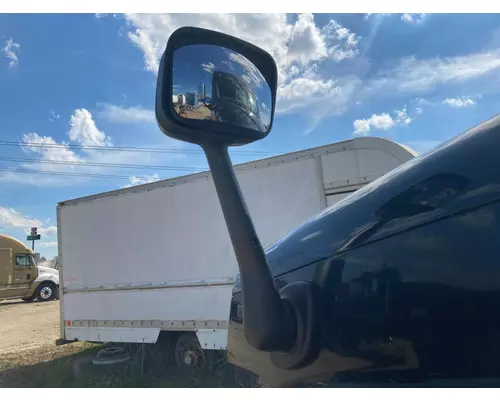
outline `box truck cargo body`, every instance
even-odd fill
[[[130,342],[155,343],[162,331],[179,338],[180,332],[193,332],[203,349],[224,349],[226,345],[230,302],[233,282],[238,270],[236,260],[210,173],[204,172],[58,203],[57,213],[60,280],[61,343],[74,340],[100,342]],[[266,246],[313,215],[414,157],[416,153],[410,149],[386,139],[368,137],[355,139],[235,166],[238,179],[262,244]]]

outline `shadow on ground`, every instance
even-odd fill
[[[219,362],[214,363],[208,371],[184,371],[173,365],[167,349],[157,345],[139,345],[127,345],[127,351],[131,356],[131,360],[120,364],[110,365],[94,365],[92,362],[97,352],[103,346],[91,345],[85,349],[74,354],[66,355],[50,360],[38,362],[28,365],[14,366],[0,369],[0,387],[147,387],[242,387],[236,381],[231,367],[221,357]]]
[[[4,301],[0,301],[0,307],[9,306],[11,306],[19,304],[25,304],[25,302],[21,300],[16,300],[14,301],[10,300],[6,300]]]

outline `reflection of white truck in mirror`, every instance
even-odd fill
[[[210,173],[204,172],[58,203],[57,211],[59,267],[61,274],[61,337],[57,343],[72,341],[156,343],[159,339],[169,341],[174,349],[177,363],[194,365],[202,363],[207,350],[225,349],[233,283],[238,267]],[[262,244],[267,245],[318,212],[414,157],[416,152],[386,139],[374,138],[358,138],[343,142],[238,165],[235,170]]]
[[[26,302],[30,302],[36,299],[40,301],[47,301],[52,300],[58,297],[59,283],[59,272],[54,269],[36,265],[35,259],[33,251],[18,240],[12,237],[0,234],[0,300],[15,298],[21,298]]]

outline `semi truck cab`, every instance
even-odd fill
[[[40,301],[48,301],[58,298],[59,282],[59,274],[58,270],[36,265],[35,259],[33,251],[18,240],[12,237],[0,234],[0,300],[4,300],[14,298],[21,298],[26,302],[30,302],[36,299]]]

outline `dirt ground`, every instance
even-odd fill
[[[104,345],[77,342],[60,346],[55,346],[55,340],[59,338],[59,301],[26,303],[19,300],[0,301],[0,388],[7,387],[225,387],[233,385],[231,378],[222,368],[211,373],[187,374],[172,365],[170,356],[166,357],[165,349],[159,345],[145,346],[130,344],[125,347],[131,356],[131,361],[115,366],[94,366],[92,361],[98,351]]]
[[[186,110],[185,113],[179,115],[184,118],[191,119],[199,119],[203,120],[205,119],[209,119],[211,115],[211,112],[205,105],[201,104],[198,108],[194,108],[190,110]],[[179,113],[179,108],[178,106],[175,108],[177,113]]]
[[[70,355],[79,354],[92,346],[85,343],[77,343],[64,346],[55,346],[55,341],[59,336],[59,301],[25,303],[21,300],[0,301],[0,387],[31,387],[62,386],[62,379],[67,379],[66,375],[58,374],[62,378],[55,381],[48,377],[48,372],[56,370],[53,363],[59,360],[67,360]],[[59,363],[62,371],[72,370],[72,362]]]
[[[0,301],[0,357],[6,353],[17,352],[42,347],[48,345],[54,345],[56,339],[59,338],[59,301],[41,302],[25,303],[20,300],[12,300],[8,301]]]

